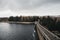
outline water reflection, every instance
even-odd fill
[[[28,25],[16,24],[3,23],[0,23],[0,40],[33,40],[33,34],[32,36],[34,29],[33,31],[34,25]]]
[[[2,31],[6,32],[10,31],[10,25],[7,23],[0,23],[0,31]]]

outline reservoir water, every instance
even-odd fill
[[[27,24],[14,24],[4,23],[0,23],[0,40],[33,40],[34,27],[36,25],[31,24],[25,25]]]

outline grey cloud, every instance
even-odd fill
[[[59,3],[60,1],[60,0],[0,0],[0,10],[8,9],[13,10],[17,10],[28,9],[26,10],[31,9],[33,9],[39,7],[48,3],[54,3],[52,4],[57,3]]]
[[[0,0],[0,17],[1,15],[4,16],[3,14],[5,14],[5,16],[10,16],[11,15],[27,14],[27,15],[30,14],[33,15],[34,14],[35,15],[36,13],[38,13],[37,15],[44,15],[49,13],[55,13],[56,12],[56,13],[60,13],[60,0]],[[5,12],[5,11],[7,11]],[[32,14],[32,13],[34,13]],[[9,14],[11,14],[9,15]],[[1,14],[2,13],[2,14]],[[40,13],[40,14],[39,14]]]

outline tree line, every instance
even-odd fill
[[[10,16],[8,20],[9,21],[20,22],[32,22],[37,21],[39,17],[37,16],[19,16],[21,17],[15,16],[17,17]]]

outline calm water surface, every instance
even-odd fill
[[[30,25],[17,24],[13,24],[5,23],[0,23],[0,40],[33,40],[33,34],[34,30],[33,30],[35,25],[30,24]]]

